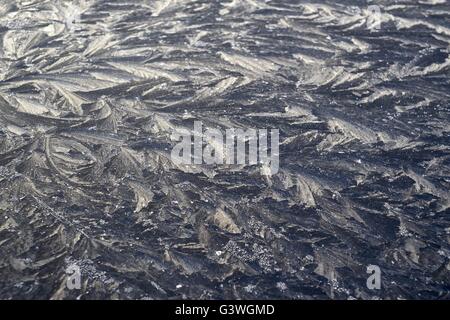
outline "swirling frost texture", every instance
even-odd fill
[[[450,214],[449,119],[450,14],[448,1],[396,1],[192,0],[72,0],[1,0],[0,11],[0,297],[33,299],[110,298],[139,299],[190,298],[363,298],[449,298]],[[170,161],[171,133],[174,127],[192,128],[194,119],[214,128],[280,128],[280,173],[270,178],[262,177],[258,167],[179,167]],[[66,289],[66,267],[76,263],[82,270],[82,290]],[[382,290],[366,289],[366,266],[379,265],[382,271]],[[381,29],[369,29],[367,10],[355,11],[353,5],[363,9],[375,4],[381,7]]]

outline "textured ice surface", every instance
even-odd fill
[[[161,299],[166,298],[323,298],[346,299],[449,298],[450,218],[449,104],[450,100],[450,3],[445,0],[416,1],[162,0],[84,0],[0,0],[0,298],[48,299],[81,298]],[[195,119],[213,128],[280,128],[280,173],[265,178],[257,166],[182,167],[174,165],[169,155],[174,143],[170,138],[173,128],[191,128]],[[382,273],[382,290],[370,290],[366,287],[367,265],[379,265]],[[66,269],[73,264],[81,269],[82,290],[68,290]],[[375,21],[367,6],[378,5],[382,11]]]

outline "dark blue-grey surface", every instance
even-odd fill
[[[245,0],[86,1],[2,0],[0,4],[0,227],[0,298],[48,299],[95,298],[150,299],[181,298],[217,299],[222,298],[323,298],[346,299],[449,298],[450,217],[449,114],[450,89],[450,4],[446,1],[279,1]],[[175,128],[192,128],[194,119],[214,128],[275,128],[280,130],[280,173],[271,177],[262,176],[258,167],[179,167],[170,160],[171,134]],[[367,265],[378,265],[382,273],[382,289],[370,290],[366,287]],[[75,264],[82,268],[82,290],[68,290],[66,269]],[[378,5],[381,13],[374,18],[368,6]]]

